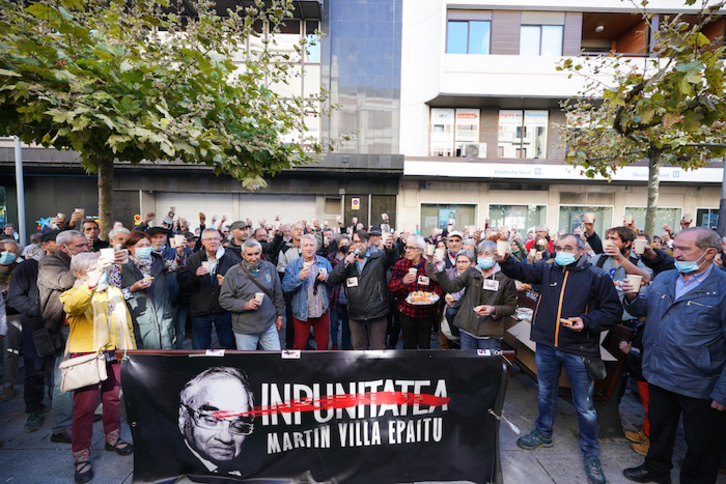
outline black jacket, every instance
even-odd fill
[[[348,314],[350,318],[358,320],[368,320],[381,318],[389,312],[388,294],[386,276],[387,269],[397,261],[397,252],[395,248],[391,250],[381,251],[375,248],[370,248],[370,255],[361,273],[356,262],[348,265],[341,262],[329,276],[328,283],[334,285],[343,284],[347,301]],[[347,281],[351,278],[358,278],[357,286],[348,286]]]
[[[185,269],[179,273],[179,281],[182,289],[189,290],[191,295],[190,302],[190,311],[192,316],[226,313],[218,301],[221,287],[217,281],[216,275],[224,276],[230,268],[242,261],[233,250],[228,248],[219,260],[216,270],[214,280],[208,275],[200,277],[196,275],[197,269],[208,259],[205,249],[197,252],[187,258]]]
[[[600,333],[614,327],[620,323],[623,309],[612,281],[607,272],[592,265],[582,256],[572,268],[561,266],[555,263],[530,265],[515,261],[510,257],[500,265],[504,274],[511,278],[532,284],[539,284],[541,288],[532,319],[531,340],[539,344],[558,348],[566,352],[584,356],[599,356]],[[586,327],[580,333],[560,325],[559,318],[581,317]]]
[[[30,258],[17,265],[11,278],[8,290],[7,304],[20,312],[22,326],[31,330],[43,329],[44,323],[40,309],[38,287],[37,283],[38,271],[38,261],[32,258]]]
[[[653,248],[656,254],[656,258],[649,260],[644,259],[646,258],[641,257],[642,262],[650,269],[653,271],[653,278],[660,273],[668,270],[675,269],[675,259],[662,250]]]

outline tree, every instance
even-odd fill
[[[99,211],[103,235],[111,228],[113,169],[115,160],[137,164],[144,160],[179,160],[211,166],[215,174],[229,174],[251,189],[265,185],[264,175],[312,161],[315,154],[333,146],[304,139],[304,117],[321,115],[325,99],[324,92],[308,98],[278,96],[273,88],[293,76],[289,55],[275,51],[274,33],[292,13],[292,0],[255,0],[254,6],[228,11],[224,18],[216,14],[212,0],[41,0],[31,3],[0,0],[0,135],[20,137],[22,142],[78,151],[82,166],[90,173],[98,173]],[[259,25],[267,26],[266,33],[260,33]],[[304,49],[304,40],[296,51]]]
[[[724,100],[723,38],[710,40],[701,32],[725,4],[721,2],[712,6],[704,5],[698,15],[698,20],[690,25],[679,15],[672,18],[663,18],[657,28],[652,58],[636,59],[612,54],[602,57],[584,57],[581,62],[570,59],[563,60],[557,69],[586,77],[585,88],[573,99],[563,104],[569,123],[562,131],[562,138],[567,146],[566,160],[575,166],[582,166],[587,177],[603,176],[609,178],[620,167],[647,160],[649,169],[647,210],[645,232],[654,236],[659,190],[659,168],[667,163],[687,169],[695,169],[726,152],[723,142],[726,131],[726,108]],[[652,16],[640,10],[652,30]],[[693,5],[696,0],[687,0],[687,5]],[[647,1],[641,1],[642,8],[647,7]]]

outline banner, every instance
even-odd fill
[[[309,482],[386,483],[428,481],[471,481],[476,483],[499,482],[499,423],[492,413],[500,415],[506,386],[506,367],[500,357],[461,351],[386,351],[304,352],[228,352],[219,357],[202,354],[149,354],[145,352],[129,352],[129,360],[123,362],[121,378],[128,419],[135,447],[134,482],[174,482],[183,475],[194,482]]]

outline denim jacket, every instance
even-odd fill
[[[724,299],[726,295],[726,272],[714,269],[699,286],[675,300],[675,287],[679,273],[675,270],[669,270],[658,275],[643,294],[626,306],[628,313],[639,316],[647,315],[647,322],[643,338],[643,375],[649,383],[673,392],[697,399],[712,399],[726,404],[726,306]]]
[[[285,269],[285,275],[281,285],[284,292],[292,293],[292,313],[295,318],[305,322],[308,318],[308,287],[311,279],[301,280],[299,274],[302,269],[304,261],[303,257],[299,257],[288,264]],[[330,292],[327,282],[318,285],[318,289],[321,293],[324,301],[325,311],[327,311],[329,306]],[[319,268],[325,268],[329,276],[332,271],[332,266],[328,260],[320,256],[315,255],[315,265]]]

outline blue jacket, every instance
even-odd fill
[[[565,268],[553,262],[549,263],[528,264],[516,261],[511,257],[499,265],[503,273],[510,278],[532,284],[539,284],[541,288],[532,319],[531,340],[539,344],[557,348],[563,351],[583,356],[600,356],[600,333],[613,327],[620,323],[623,309],[612,281],[608,273],[590,264],[585,257],[581,257],[573,268]],[[561,325],[559,318],[581,317],[584,323],[584,330],[577,332]]]
[[[311,283],[309,278],[305,280],[300,279],[299,274],[303,267],[304,260],[302,256],[287,264],[285,270],[285,274],[282,283],[282,290],[287,293],[292,293],[292,313],[295,318],[305,322],[308,318],[308,288]],[[325,311],[327,311],[329,306],[330,292],[327,282],[318,284],[318,288],[323,298]],[[326,269],[328,276],[332,271],[332,266],[328,260],[320,256],[315,255],[315,263],[317,267]]]
[[[629,313],[639,316],[648,315],[643,339],[643,375],[649,383],[673,392],[697,399],[712,399],[726,404],[726,306],[724,299],[726,295],[726,273],[714,267],[709,275],[698,287],[675,300],[675,287],[679,272],[673,269],[659,274],[641,295],[625,307]]]

